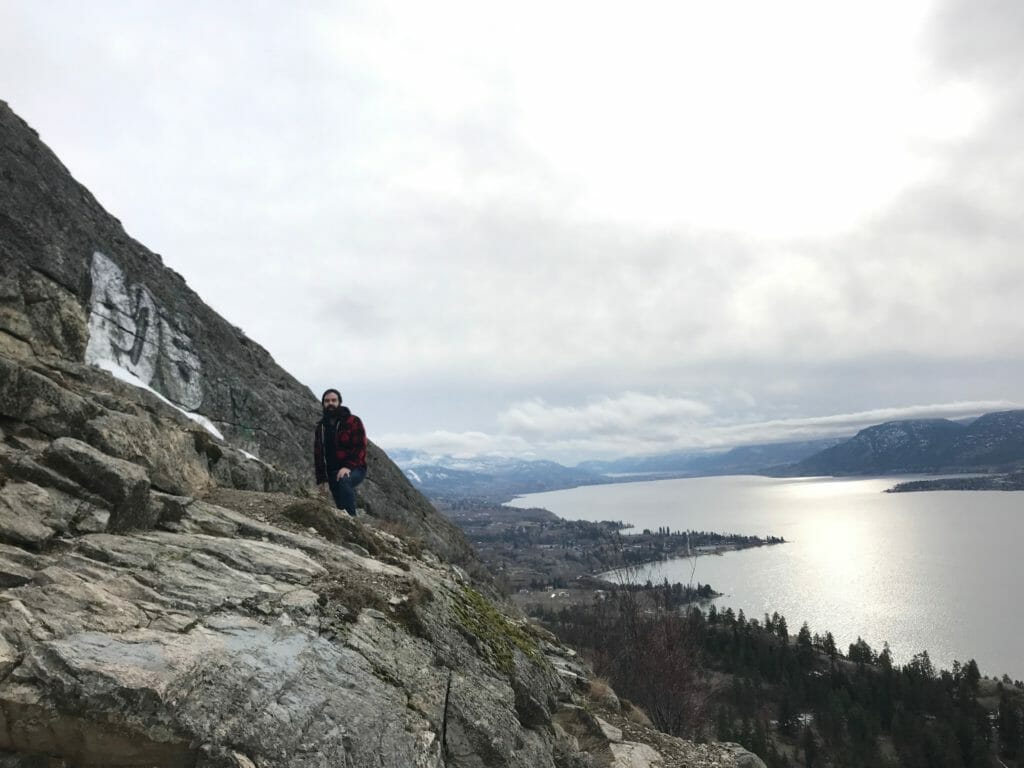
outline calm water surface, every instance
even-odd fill
[[[509,504],[520,507],[543,507],[566,519],[621,520],[640,529],[668,526],[674,530],[701,530],[787,538],[787,544],[697,558],[693,580],[708,583],[724,595],[716,602],[755,618],[777,611],[786,617],[793,635],[806,620],[814,632],[832,631],[842,649],[861,636],[878,651],[887,640],[899,662],[926,648],[937,666],[949,668],[954,660],[976,659],[984,674],[1024,679],[1024,615],[1020,594],[1024,581],[1024,492],[940,492],[885,494],[897,479],[774,478],[731,476],[591,486],[519,497]],[[688,582],[693,564],[686,559],[652,565],[640,578]]]

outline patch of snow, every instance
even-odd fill
[[[468,458],[431,454],[415,451],[399,450],[391,453],[393,459],[402,470],[441,468],[460,471],[480,473],[508,471],[509,472],[527,469],[533,464],[545,463],[550,465],[550,462],[534,462],[518,458],[494,455],[485,455]]]
[[[215,425],[206,417],[198,413],[187,411],[171,403],[173,407],[177,408],[180,412],[200,425],[204,427],[208,432],[222,441],[227,442],[223,435]]]
[[[406,469],[406,475],[414,482],[422,484],[422,481],[420,477],[416,472],[411,469]]]
[[[267,466],[272,466],[257,456],[243,449],[239,449],[242,454],[247,458],[258,462]]]
[[[211,421],[203,415],[185,410],[145,383],[137,376],[113,360],[101,358],[90,361],[92,365],[108,372],[119,380],[150,392],[167,404],[200,425],[212,435],[222,441],[227,442],[223,435]]]

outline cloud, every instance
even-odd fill
[[[502,431],[494,435],[480,432],[383,435],[381,443],[392,448],[409,448],[439,456],[507,455],[522,458],[552,458],[571,464],[583,458],[608,458],[687,451],[720,450],[746,445],[852,436],[861,429],[889,421],[929,418],[962,419],[990,412],[1024,407],[1011,401],[952,402],[877,409],[813,417],[784,418],[750,422],[717,422],[710,407],[688,400],[627,393],[617,398],[610,398],[578,407],[550,406],[538,401],[517,404],[498,416]]]
[[[604,397],[580,406],[552,406],[539,399],[514,404],[497,416],[498,424],[504,431],[537,437],[588,435],[593,436],[631,434],[640,435],[661,432],[668,426],[674,428],[710,416],[713,411],[707,405],[690,399],[655,396],[634,392],[628,392],[616,397]]]
[[[816,439],[849,435],[867,427],[890,421],[933,418],[959,419],[973,417],[989,412],[1022,408],[1021,404],[1008,401],[985,401],[981,402],[959,402],[887,408],[826,416],[770,420],[761,422],[711,426],[700,434],[700,441],[687,447],[734,447],[740,445]]]
[[[338,382],[380,434],[470,450],[625,453],[727,443],[749,422],[753,436],[819,428],[787,421],[917,402],[1012,401],[1020,390],[1024,223],[1024,151],[1018,137],[1024,114],[1024,6],[1014,0],[924,0],[919,3],[742,3],[747,24],[737,27],[731,5],[641,3],[627,12],[605,5],[523,3],[506,8],[449,0],[420,7],[372,3],[310,4],[299,10],[255,3],[241,26],[230,3],[142,5],[6,3],[0,28],[0,90],[87,187],[212,305],[317,392]]]
[[[492,435],[481,432],[451,432],[438,430],[424,433],[386,433],[374,438],[384,449],[393,450],[403,449],[426,453],[433,456],[448,456],[456,458],[466,458],[483,455],[533,457],[531,444],[521,437],[508,435]]]
[[[1024,59],[1020,44],[1021,37],[1024,33],[1024,7],[1014,0],[940,0],[930,23],[929,49],[936,67],[949,74],[978,78],[993,82],[1007,81],[1018,89],[1020,66]]]

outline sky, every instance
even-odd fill
[[[1024,241],[1024,5],[1017,0],[776,0],[589,2],[102,2],[0,0],[0,93],[131,235],[159,254],[211,305],[317,393],[334,385],[382,447],[463,456],[489,454],[576,461],[839,435],[889,419],[969,416],[1022,404]]]

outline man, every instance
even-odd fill
[[[320,493],[326,496],[328,487],[338,509],[344,509],[351,516],[356,516],[355,489],[366,477],[366,434],[361,420],[343,405],[340,392],[335,389],[327,389],[321,399],[323,415],[315,430],[314,451],[314,466]]]

